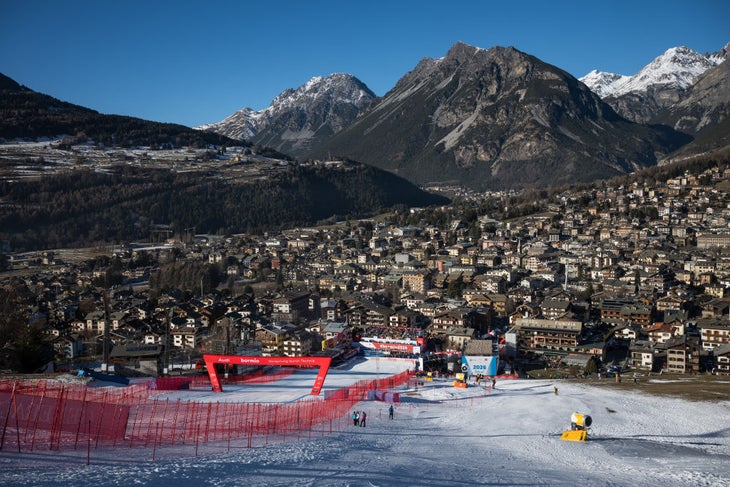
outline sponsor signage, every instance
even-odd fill
[[[489,376],[493,376],[497,375],[498,363],[498,357],[494,356],[462,356],[462,370],[471,375],[475,375],[479,374]]]
[[[420,353],[420,347],[418,346],[402,343],[380,342],[374,342],[360,342],[363,347],[373,349],[396,351],[404,352],[412,354],[416,354]]]
[[[211,382],[212,388],[214,392],[222,392],[222,386],[215,367],[216,364],[237,365],[282,366],[309,367],[318,367],[319,369],[314,385],[311,392],[312,395],[319,395],[327,374],[331,361],[331,357],[276,357],[254,356],[238,356],[224,355],[204,354],[203,359],[206,365]]]

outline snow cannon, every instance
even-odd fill
[[[588,415],[577,413],[573,413],[571,416],[571,429],[563,432],[561,436],[561,440],[568,441],[586,441],[588,438],[588,430],[592,423],[592,418]]]

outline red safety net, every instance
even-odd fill
[[[394,376],[370,381],[360,381],[346,388],[326,392],[323,397],[311,396],[293,403],[271,404],[259,403],[200,402],[186,398],[173,400],[156,397],[164,390],[197,387],[198,377],[163,378],[121,387],[92,387],[85,385],[42,380],[36,381],[0,381],[0,451],[28,452],[54,450],[138,447],[188,446],[198,452],[199,445],[213,442],[236,443],[240,446],[249,447],[315,435],[324,435],[347,427],[349,423],[348,411],[359,401],[374,397],[372,391],[385,391],[407,383],[412,374],[405,372]],[[254,375],[250,380],[278,377],[275,373]],[[210,380],[201,385],[210,392]]]
[[[211,388],[210,378],[206,375],[190,375],[192,376],[159,377],[150,382],[149,388],[153,390],[178,390],[204,388]],[[254,371],[245,375],[232,375],[220,378],[221,383],[225,385],[232,384],[260,384],[277,382],[283,378],[290,376],[294,371],[293,369],[275,369],[265,370],[263,369]]]

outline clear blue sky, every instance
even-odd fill
[[[312,77],[339,72],[354,74],[381,97],[424,57],[442,57],[457,40],[479,47],[512,46],[580,77],[593,69],[631,75],[669,48],[683,45],[700,52],[715,52],[730,41],[730,0],[571,1],[457,0],[286,1],[90,0],[0,0],[0,72],[28,88],[99,111],[191,126],[219,121],[241,108],[263,109],[284,89],[298,87]]]

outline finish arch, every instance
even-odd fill
[[[289,357],[245,356],[205,354],[203,356],[211,382],[213,392],[222,392],[222,385],[215,367],[216,364],[257,366],[283,366],[306,367],[318,367],[318,373],[311,391],[311,395],[319,395],[323,386],[331,361],[331,357]]]

